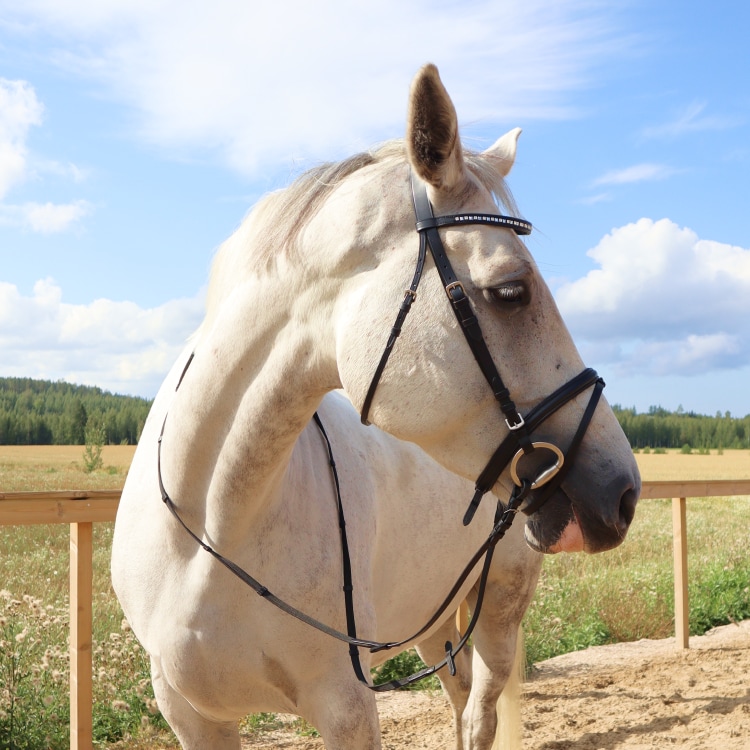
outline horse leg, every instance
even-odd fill
[[[516,645],[517,626],[512,626],[504,630],[497,630],[493,635],[493,643],[489,654],[487,648],[481,649],[477,642],[474,651],[472,688],[463,717],[463,738],[465,750],[490,750],[493,746],[498,728],[497,705],[500,696],[509,681],[513,665]]]
[[[463,717],[463,734],[464,750],[491,750],[497,733],[497,706],[498,700],[513,672],[519,629],[524,614],[533,596],[542,559],[534,556],[510,565],[488,582],[481,613],[473,634],[474,648],[472,670],[472,687]],[[520,745],[520,726],[515,729],[516,737],[510,739],[511,746],[516,747]],[[475,599],[475,592],[471,592],[470,603]],[[502,732],[507,738],[513,732]]]
[[[237,722],[215,722],[208,720],[196,711],[187,700],[173,689],[164,678],[157,661],[152,658],[152,682],[158,707],[179,741],[184,750],[240,750],[241,745],[239,731]]]
[[[456,750],[463,750],[462,729],[462,718],[469,696],[472,683],[472,673],[471,650],[467,645],[455,658],[456,674],[452,677],[445,667],[437,673],[444,691],[448,696],[453,711],[456,740]],[[454,644],[458,641],[459,635],[455,622],[455,618],[451,617],[442,625],[440,629],[416,647],[419,654],[423,661],[429,666],[437,663],[445,657],[445,645],[448,640]]]
[[[377,708],[374,694],[356,681],[347,680],[339,684],[324,686],[319,683],[304,693],[310,703],[304,706],[304,713],[319,732],[324,742],[326,750],[381,750],[381,736]]]

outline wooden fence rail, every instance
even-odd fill
[[[70,705],[71,709],[70,750],[92,750],[92,629],[93,523],[114,521],[121,492],[105,490],[100,491],[44,492],[22,492],[0,493],[0,525],[17,525],[66,523],[70,525]],[[680,649],[689,648],[686,501],[688,497],[721,497],[750,495],[750,479],[742,480],[650,481],[643,484],[641,499],[671,498],[673,505],[673,539],[676,643]]]

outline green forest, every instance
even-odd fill
[[[682,449],[689,447],[694,450],[745,448],[750,447],[750,415],[740,418],[732,417],[729,412],[709,416],[684,411],[681,407],[675,412],[670,412],[660,407],[651,406],[646,413],[637,413],[635,409],[625,409],[615,404],[613,409],[632,447],[636,450],[647,448],[677,448]]]
[[[136,444],[142,430],[152,402],[142,398],[112,394],[97,387],[79,386],[60,381],[55,382],[25,378],[0,378],[0,445],[85,445],[87,432],[95,430],[104,437],[104,444]]]
[[[25,378],[0,378],[0,445],[85,445],[87,429],[103,430],[106,444],[137,444],[152,401],[142,398],[112,394],[99,388]],[[688,445],[692,450],[750,448],[750,415],[740,418],[732,417],[729,412],[710,416],[684,411],[681,407],[674,413],[653,405],[645,414],[615,404],[613,409],[634,450],[649,448],[683,448]]]

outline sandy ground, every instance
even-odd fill
[[[677,650],[674,639],[650,640],[594,648],[554,658],[536,666],[523,688],[523,748],[530,750],[647,750],[677,747],[687,750],[745,750],[750,747],[750,621],[715,629],[704,636],[691,638],[689,650]],[[384,750],[453,750],[450,708],[442,694],[400,692],[379,697]],[[318,750],[324,747],[320,738],[301,737],[292,729],[282,729],[243,738],[243,750],[266,748],[293,748],[297,750]]]

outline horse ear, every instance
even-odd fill
[[[449,189],[458,184],[464,177],[463,157],[459,137],[456,111],[434,65],[428,64],[421,68],[411,85],[406,137],[407,153],[412,167],[420,178],[436,188]]]
[[[499,138],[494,145],[483,152],[483,156],[490,161],[502,177],[506,177],[511,170],[515,161],[516,155],[518,137],[521,135],[521,128],[515,128]]]

